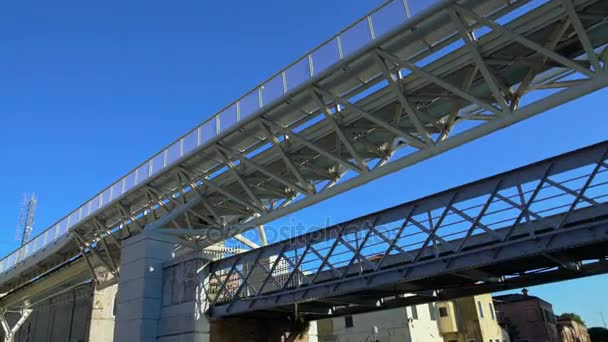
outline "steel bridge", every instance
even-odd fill
[[[608,141],[403,204],[321,230],[213,262],[210,266],[207,295],[211,300],[210,314],[214,317],[237,315],[262,315],[266,317],[295,311],[312,319],[377,310],[533,285],[608,272]]]
[[[12,294],[61,272],[67,273],[55,285],[90,277],[99,281],[97,269],[102,267],[118,278],[120,241],[144,230],[157,230],[177,236],[182,245],[198,249],[234,238],[252,247],[266,243],[262,228],[257,242],[239,235],[245,231],[436,155],[602,88],[608,85],[607,61],[608,57],[608,2],[599,0],[462,0],[427,1],[395,0],[385,3],[249,92],[99,193],[26,244],[0,261],[0,292]],[[39,285],[48,292],[51,286]]]

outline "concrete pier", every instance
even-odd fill
[[[114,341],[119,342],[151,342],[156,340],[161,314],[161,307],[163,287],[163,263],[173,258],[174,243],[167,239],[145,232],[122,241],[121,252],[120,279],[119,281]]]

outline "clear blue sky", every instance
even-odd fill
[[[0,254],[4,255],[18,245],[14,237],[22,193],[35,191],[40,198],[35,231],[42,230],[154,153],[265,78],[379,4],[380,0],[243,1],[239,2],[195,1],[115,1],[91,2],[61,0],[49,2],[23,0],[3,3],[0,8],[0,172],[2,183],[0,202]],[[440,156],[329,200],[271,224],[277,226],[298,222],[308,225],[323,225],[327,219],[335,223],[576,148],[607,139],[605,111],[600,110],[608,97],[608,91],[602,91]],[[572,311],[580,313],[590,325],[601,325],[600,310],[608,317],[607,275],[581,280],[537,287],[530,292],[553,303],[557,313]]]

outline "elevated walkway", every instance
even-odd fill
[[[117,274],[120,241],[147,229],[160,229],[179,237],[181,243],[198,249],[238,236],[242,232],[443,152],[602,88],[608,84],[606,68],[608,33],[608,2],[596,0],[490,0],[410,1],[393,0],[373,11],[248,93],[96,195],[21,248],[0,261],[0,292],[11,292],[75,258],[96,252],[99,262]],[[584,120],[583,114],[572,120]]]

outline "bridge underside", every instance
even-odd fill
[[[80,254],[90,256],[117,274],[119,241],[147,229],[158,229],[178,237],[183,245],[199,249],[235,236],[247,230],[448,150],[577,98],[608,85],[606,62],[608,58],[608,2],[593,0],[523,0],[506,2],[501,0],[462,0],[444,2],[410,20],[395,30],[373,39],[361,49],[320,73],[308,75],[307,81],[225,130],[218,130],[211,140],[199,144],[195,150],[157,174],[152,174],[100,209],[71,226],[69,233],[58,238],[62,223],[31,243],[53,242],[34,250],[18,251],[3,261],[0,277],[0,291],[11,291]]]
[[[405,280],[389,285],[368,288],[364,290],[344,293],[312,300],[273,307],[269,309],[224,316],[220,313],[217,318],[233,316],[259,318],[283,317],[287,314],[292,315],[301,315],[310,320],[317,320],[332,317],[356,314],[445,300],[479,294],[490,293],[581,278],[608,273],[608,239],[601,243],[585,245],[565,251],[547,252],[526,257],[493,263],[489,266],[456,270],[450,273],[450,269],[439,275],[412,281]],[[608,234],[608,227],[597,231],[604,235]],[[363,282],[370,281],[365,276]]]
[[[208,296],[213,299],[209,313],[213,317],[268,314],[296,311],[313,319],[382,309],[412,303],[436,301],[471,294],[497,291],[605,273],[608,266],[608,141],[452,189],[298,237],[238,255],[213,262],[210,267],[210,283]]]

